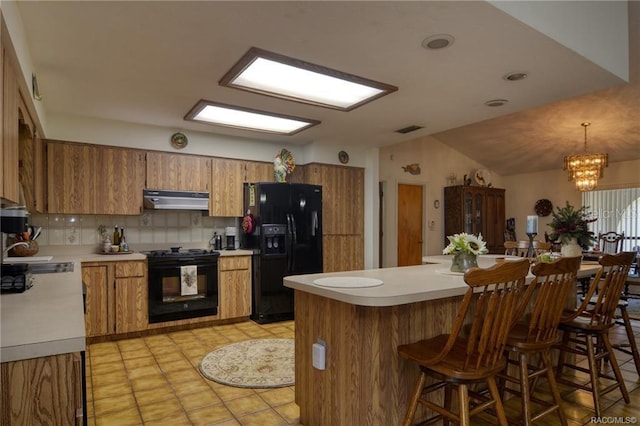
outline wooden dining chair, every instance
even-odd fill
[[[509,331],[514,323],[519,304],[525,292],[525,278],[529,270],[530,262],[524,259],[516,261],[499,263],[487,269],[471,268],[464,274],[464,280],[469,287],[463,298],[456,320],[450,333],[398,347],[399,356],[417,364],[420,370],[402,425],[409,426],[413,421],[419,403],[437,414],[429,420],[441,418],[447,423],[452,420],[462,425],[469,425],[470,417],[493,406],[500,425],[507,425],[507,420],[494,376],[506,366],[506,359],[503,352]],[[471,391],[468,385],[480,382],[487,382],[490,397]],[[429,394],[443,388],[445,397],[443,406],[428,400]],[[452,391],[457,388],[458,409],[452,410]],[[425,387],[427,376],[434,377],[436,381]],[[468,330],[468,335],[462,336],[462,329]]]
[[[522,409],[521,418],[524,425],[529,426],[533,422],[550,413],[557,412],[560,422],[563,426],[567,426],[567,420],[561,406],[561,400],[550,358],[550,349],[558,342],[559,334],[558,327],[564,308],[565,302],[570,291],[575,285],[577,272],[581,263],[580,257],[563,257],[551,263],[537,263],[531,268],[536,279],[527,287],[527,293],[521,304],[523,311],[529,304],[529,300],[533,298],[533,303],[529,307],[530,313],[525,316],[526,320],[517,322],[508,335],[506,348],[509,364],[518,365],[518,376],[510,375],[507,368],[499,375],[502,393],[506,391],[520,396]],[[544,401],[533,396],[532,381],[536,382],[540,376],[547,376],[553,402]],[[532,401],[545,407],[545,408],[533,414]],[[541,361],[536,368],[531,359],[538,355]],[[506,381],[517,384],[516,388],[505,387]],[[516,359],[511,359],[514,354]]]
[[[599,260],[601,267],[592,282],[580,306],[574,311],[561,319],[559,328],[563,333],[562,342],[556,347],[560,350],[556,372],[556,382],[592,392],[596,417],[601,417],[600,397],[618,388],[627,404],[630,400],[608,333],[610,328],[615,324],[615,312],[628,275],[630,266],[636,254],[635,252],[622,252],[614,255],[604,254]],[[575,375],[563,375],[566,368],[589,374],[590,381],[587,385],[577,381]],[[574,365],[565,361],[567,353],[585,356],[588,362],[588,368],[581,367],[577,359]],[[614,376],[607,374],[602,365],[602,360],[609,360]],[[614,382],[601,389],[600,378],[605,378]]]
[[[505,255],[509,255],[523,257],[527,257],[529,249],[529,241],[522,241],[504,241]],[[533,257],[537,257],[541,253],[551,250],[551,243],[534,240],[533,243]]]
[[[623,247],[624,237],[624,232],[620,233],[617,233],[613,231],[611,231],[604,233],[598,233],[598,240],[599,248],[601,252],[611,254],[615,254],[621,252]]]

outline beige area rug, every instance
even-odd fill
[[[200,363],[200,371],[204,377],[222,384],[238,387],[261,388],[274,388],[294,385],[294,339],[255,339],[228,345],[217,349],[207,354]]]

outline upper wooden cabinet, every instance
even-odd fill
[[[273,173],[273,166],[271,163],[220,158],[212,158],[211,162],[212,174],[210,216],[216,216],[239,217],[243,215],[243,184],[246,182],[267,182],[275,180]]]
[[[94,214],[97,210],[97,201],[98,191],[96,186],[98,182],[97,175],[98,160],[97,153],[97,146],[54,142],[48,141],[47,146],[47,185],[48,213],[55,213]]]
[[[323,235],[362,235],[364,231],[364,169],[358,168],[313,163],[305,167],[305,182],[323,186]]]
[[[148,152],[146,158],[146,188],[152,189],[175,190],[198,191],[209,191],[211,180],[211,158],[191,155],[155,152]]]
[[[144,185],[145,164],[143,151],[95,145],[47,141],[47,193],[49,213],[78,214],[115,214],[130,215],[139,214],[142,207],[142,192]]]
[[[145,155],[143,151],[100,146],[98,150],[98,158],[97,177],[98,183],[96,188],[98,192],[96,213],[103,214],[137,215],[141,212],[143,200],[142,193],[145,181]]]
[[[243,215],[243,162],[238,160],[219,158],[211,158],[211,166],[212,170],[211,177],[210,208],[210,216],[216,216],[239,217]]]
[[[23,193],[25,207],[31,212],[44,212],[44,145],[42,140],[39,135],[34,122],[31,117],[23,99],[20,96],[18,115],[19,145],[19,180]]]
[[[19,190],[19,173],[18,169],[19,159],[19,136],[18,123],[20,98],[18,76],[15,62],[6,45],[5,28],[3,23],[2,28],[2,85],[2,126],[0,133],[2,137],[1,156],[2,171],[0,173],[0,197],[10,203],[19,203],[20,199]]]
[[[445,246],[448,242],[446,236],[463,232],[476,235],[482,234],[490,253],[504,253],[505,209],[505,189],[465,186],[444,187],[445,229]]]
[[[255,182],[271,182],[275,181],[274,172],[274,168],[272,163],[261,162],[251,161],[243,161],[241,166],[243,178],[243,183],[246,182],[252,183]]]

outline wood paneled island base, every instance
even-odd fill
[[[432,337],[451,331],[467,286],[462,277],[448,272],[451,258],[447,256],[424,257],[425,265],[330,273],[289,276],[284,278],[284,285],[295,290],[295,399],[300,409],[300,422],[306,426],[365,425],[397,425],[402,423],[408,399],[418,372],[416,365],[399,358],[397,354],[397,346]],[[353,287],[347,282],[332,286],[318,285],[317,280],[329,277],[337,280],[341,278],[374,279],[383,283],[376,286]],[[326,341],[326,367],[323,371],[314,368],[312,362],[312,345],[320,340]],[[590,276],[599,269],[599,265],[583,263],[578,274],[579,278]],[[484,255],[478,259],[480,267],[489,267],[495,263],[496,256]],[[567,308],[575,308],[576,294],[572,293],[567,301]],[[419,406],[416,418],[426,418],[425,407]],[[534,279],[530,273],[528,280]],[[434,402],[439,402],[433,394]]]
[[[295,399],[300,408],[300,422],[306,426],[323,425],[400,425],[405,414],[408,397],[414,385],[418,370],[416,366],[399,358],[397,354],[397,346],[434,336],[450,329],[456,317],[462,296],[384,307],[359,306],[296,290],[295,295],[296,340],[295,351]],[[326,369],[322,372],[312,367],[312,345],[319,339],[326,341]],[[416,419],[423,415],[419,411]]]

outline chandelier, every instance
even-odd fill
[[[588,122],[584,122],[580,124],[584,127],[584,153],[575,155],[564,156],[564,170],[568,170],[569,174],[569,181],[575,180],[576,188],[580,191],[590,191],[595,189],[599,178],[603,177],[603,168],[608,166],[608,154],[587,154],[587,128],[592,123]]]

